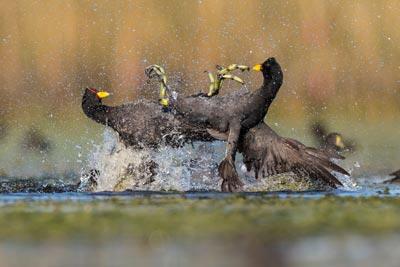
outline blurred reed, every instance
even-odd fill
[[[66,113],[79,111],[82,88],[92,86],[109,90],[115,94],[109,101],[114,104],[133,99],[142,94],[156,98],[156,92],[151,94],[143,89],[145,81],[143,70],[149,64],[157,63],[165,65],[169,73],[179,75],[183,81],[182,90],[193,92],[207,87],[207,79],[203,71],[207,69],[213,69],[215,64],[228,64],[234,62],[249,64],[257,63],[270,56],[276,56],[285,69],[285,84],[280,93],[275,114],[280,115],[289,114],[301,118],[327,113],[343,112],[354,115],[357,119],[380,120],[384,116],[392,117],[399,114],[400,106],[400,26],[400,0],[333,1],[305,0],[281,1],[177,1],[148,0],[122,1],[65,1],[59,0],[33,1],[23,0],[11,1],[1,0],[0,6],[0,80],[2,95],[0,102],[0,114],[19,117],[30,116],[36,112]],[[260,81],[259,73],[244,77],[255,87]]]
[[[41,1],[15,0],[0,0],[0,125],[3,129],[0,154],[0,175],[34,175],[78,171],[84,166],[85,156],[101,138],[102,127],[92,122],[82,114],[80,105],[83,87],[92,86],[113,92],[106,104],[118,104],[132,100],[141,95],[157,99],[156,86],[146,84],[144,69],[147,65],[157,63],[165,66],[173,82],[179,82],[179,90],[188,93],[207,89],[208,82],[204,70],[211,70],[218,64],[240,63],[249,65],[261,62],[267,57],[275,56],[284,68],[285,82],[268,116],[268,122],[282,134],[310,143],[308,124],[315,119],[326,119],[331,128],[353,137],[363,146],[363,155],[348,159],[350,163],[362,159],[363,169],[382,170],[397,170],[400,129],[397,122],[400,115],[400,0],[339,1],[335,0],[249,1],[234,0],[230,1],[214,0],[185,1],[139,0],[124,1],[46,0]],[[47,154],[21,153],[21,146],[25,141],[24,133],[32,128],[37,129],[52,142],[54,150]],[[260,73],[241,74],[252,89],[261,83]],[[221,93],[235,89],[238,85],[231,83]]]

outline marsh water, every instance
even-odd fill
[[[244,192],[234,194],[220,193],[217,165],[223,154],[224,145],[220,142],[189,144],[179,150],[163,147],[156,151],[146,150],[136,151],[124,147],[113,132],[106,129],[99,143],[88,152],[84,167],[79,172],[73,171],[67,174],[17,177],[3,176],[0,182],[0,207],[1,211],[0,226],[9,231],[0,231],[2,238],[0,245],[1,266],[33,265],[38,266],[120,266],[130,265],[151,266],[312,266],[375,266],[385,260],[385,266],[397,266],[399,242],[397,217],[382,226],[384,230],[376,228],[375,221],[386,220],[387,214],[381,214],[377,208],[398,198],[400,194],[400,185],[382,183],[390,177],[386,175],[363,174],[353,178],[341,177],[344,187],[333,190],[293,192],[288,190],[268,192],[264,190],[268,182],[255,180],[250,173],[244,171],[239,157],[237,167],[246,184]],[[261,219],[270,220],[271,228],[265,232],[254,234],[251,225]],[[155,176],[137,167],[154,159],[158,164],[158,172]],[[95,186],[88,184],[87,172],[93,169],[99,170]],[[361,167],[358,162],[351,160],[343,163],[351,172],[357,172]],[[230,217],[224,227],[214,229],[212,225],[218,222],[219,215]],[[375,204],[367,218],[363,218],[365,211],[359,210],[360,205],[367,206]],[[257,217],[248,218],[244,216],[261,209],[266,211]],[[387,213],[397,212],[396,204],[388,204]],[[316,209],[316,213],[303,217],[308,205],[311,210]],[[326,229],[313,229],[322,223],[327,223]],[[340,208],[326,216],[332,205]],[[346,207],[349,197],[352,207]],[[286,225],[292,230],[285,230],[281,225]],[[193,218],[198,218],[192,229]],[[362,220],[373,221],[364,225]],[[148,182],[149,174],[153,180]],[[288,207],[292,212],[281,207]]]
[[[130,266],[134,265],[147,266],[325,266],[376,266],[383,262],[388,266],[397,266],[400,259],[398,252],[400,237],[398,233],[398,216],[388,225],[384,223],[383,228],[388,227],[388,231],[372,227],[356,218],[364,212],[370,213],[367,220],[387,220],[387,215],[379,213],[378,209],[385,208],[385,202],[389,202],[387,198],[397,198],[400,193],[400,186],[394,185],[385,186],[361,182],[359,190],[353,191],[312,192],[294,193],[286,192],[229,194],[217,192],[182,192],[176,193],[145,191],[79,193],[75,192],[53,193],[10,193],[0,195],[0,209],[2,213],[0,220],[2,240],[0,244],[1,266]],[[332,199],[344,198],[347,202],[349,197],[362,199],[348,210],[335,210],[339,219],[332,214],[321,220],[311,213],[309,233],[303,234],[302,225],[308,222],[300,215],[283,215],[285,209],[279,209],[268,215],[273,223],[292,227],[286,230],[276,225],[264,233],[255,236],[252,230],[240,223],[244,218],[237,214],[248,213],[244,200],[257,209],[268,209],[269,199],[275,202],[273,206],[280,205],[287,206],[286,199],[304,201],[301,206],[320,209],[323,215],[329,211],[322,206],[314,207],[314,201],[322,199],[332,206]],[[369,205],[369,199],[373,196],[384,199],[378,206],[372,205],[362,212],[357,209],[361,205]],[[189,224],[200,217],[207,217],[197,227],[188,229],[181,224]],[[226,221],[210,218],[207,214],[217,212],[229,217]],[[255,225],[262,226],[257,220],[263,219],[253,217],[246,220]],[[226,224],[227,229],[213,230],[213,226]],[[392,206],[387,209],[388,213],[398,212],[398,208]],[[326,229],[321,231],[321,224],[327,223]],[[272,237],[275,231],[282,232],[276,237]],[[87,221],[88,214],[96,219]],[[351,218],[343,223],[342,216]],[[102,217],[111,217],[105,223]],[[4,233],[4,228],[9,228],[9,232]],[[203,203],[210,200],[217,202],[210,203]],[[165,221],[172,220],[172,225]],[[175,215],[180,222],[174,220]],[[132,232],[131,227],[137,230]]]

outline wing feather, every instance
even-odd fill
[[[298,175],[302,176],[306,175],[313,179],[321,180],[335,188],[342,184],[331,172],[337,172],[346,175],[350,175],[347,171],[331,161],[331,158],[343,158],[335,154],[333,155],[324,151],[308,147],[294,139],[279,137],[266,123],[262,123],[251,129],[244,137],[240,145],[240,150],[243,154],[244,162],[248,170],[254,169],[256,178],[269,176],[287,172],[292,172]]]

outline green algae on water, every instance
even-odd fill
[[[260,240],[288,240],[310,235],[331,234],[355,234],[374,235],[396,233],[400,231],[400,199],[394,198],[377,197],[365,198],[325,197],[318,199],[259,197],[245,197],[233,195],[223,199],[187,199],[176,197],[163,198],[117,199],[98,200],[87,202],[68,201],[64,202],[19,202],[0,207],[0,238],[11,240],[68,240],[75,239],[98,240],[124,238],[148,239],[156,234],[164,238],[225,238],[242,237]]]

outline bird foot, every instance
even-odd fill
[[[156,79],[160,82],[160,86],[159,101],[165,110],[169,107],[169,100],[170,92],[169,88],[167,84],[167,77],[164,68],[158,65],[151,65],[146,68],[145,71],[146,76],[150,79]]]
[[[224,159],[220,164],[218,169],[219,173],[219,174],[223,180],[221,186],[222,193],[223,192],[236,192],[241,190],[244,184],[243,184],[239,178],[238,174],[234,165],[233,161],[229,159]]]
[[[210,72],[206,71],[210,80],[209,91],[207,94],[208,98],[218,94],[222,86],[222,81],[228,79],[233,80],[241,84],[245,84],[243,80],[237,76],[230,74],[230,72],[237,70],[241,70],[242,72],[246,70],[250,70],[250,67],[243,65],[236,64],[232,64],[227,67],[226,68],[218,65],[216,66],[217,70],[217,74],[215,75]]]

